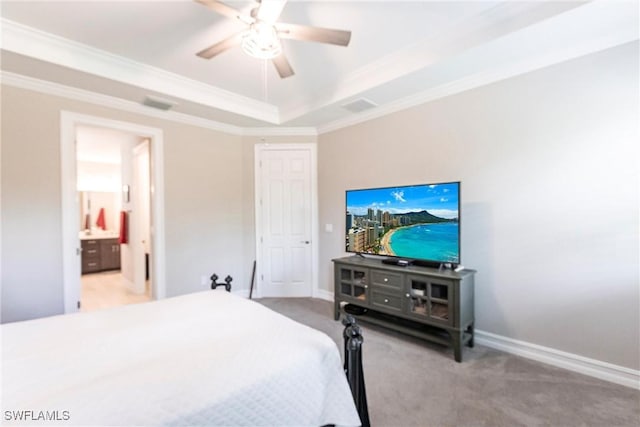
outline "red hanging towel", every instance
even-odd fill
[[[122,244],[127,244],[128,242],[127,218],[127,214],[126,211],[121,211],[120,220],[120,224],[119,243]]]
[[[98,216],[96,223],[96,226],[101,229],[106,230],[105,213],[104,208],[100,208]]]

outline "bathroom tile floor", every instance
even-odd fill
[[[151,301],[149,294],[136,294],[127,289],[122,275],[120,271],[108,271],[99,273],[85,274],[81,276],[81,312],[94,311],[122,305],[133,304]]]

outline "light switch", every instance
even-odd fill
[[[328,234],[329,233],[333,232],[333,225],[331,224],[325,224],[325,230]]]

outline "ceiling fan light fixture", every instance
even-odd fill
[[[242,43],[243,50],[250,56],[260,59],[271,59],[277,57],[282,51],[281,43],[274,26],[261,21],[257,21],[251,25],[249,29],[243,38]]]
[[[215,11],[234,20],[238,19],[248,27],[196,53],[201,58],[210,59],[231,48],[241,46],[246,54],[255,58],[272,61],[281,79],[290,77],[295,74],[282,47],[281,39],[288,39],[317,42],[342,46],[348,46],[351,38],[351,31],[333,29],[285,23],[278,21],[287,0],[253,0],[259,4],[252,9],[249,15],[225,4],[218,0],[194,0]]]

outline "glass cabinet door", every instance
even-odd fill
[[[367,301],[368,277],[367,270],[363,270],[354,268],[340,267],[339,278],[340,276],[340,293],[345,297],[361,301]]]
[[[446,284],[430,282],[428,287],[429,303],[429,318],[448,322],[449,318],[449,295],[450,285]]]
[[[409,279],[409,292],[407,296],[409,300],[408,310],[410,314],[426,317],[428,312],[427,305],[427,292],[428,282],[413,278]]]
[[[450,283],[445,280],[441,281],[437,281],[429,278],[424,278],[416,276],[410,276],[408,282],[408,287],[406,295],[407,303],[406,309],[407,313],[415,317],[421,318],[426,320],[449,324],[453,324],[450,314],[451,307],[450,306],[451,291],[452,287]]]

